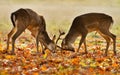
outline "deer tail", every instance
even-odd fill
[[[11,20],[14,27],[15,27],[15,22],[16,18],[14,13],[12,13],[11,16]]]
[[[114,22],[112,17],[110,16],[109,15],[110,19],[112,25]]]

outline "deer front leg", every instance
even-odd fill
[[[85,38],[84,42],[85,52],[85,54],[89,53],[87,51],[86,40]]]
[[[40,42],[41,46],[41,48],[42,54],[46,54],[45,53],[46,47],[45,49],[42,42]]]
[[[36,38],[36,45],[37,53],[39,53],[39,37],[38,39],[39,35],[37,35]]]
[[[82,36],[80,40],[79,45],[77,51],[78,53],[79,51],[79,50],[83,42],[84,42],[84,45],[87,45],[85,43],[85,39],[87,34],[86,34],[82,35]]]

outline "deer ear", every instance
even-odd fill
[[[54,35],[52,39],[52,41],[54,41],[55,43],[56,35]]]

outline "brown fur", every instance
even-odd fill
[[[87,49],[85,39],[88,33],[94,31],[98,32],[106,41],[107,43],[105,54],[106,56],[107,54],[107,53],[109,46],[110,42],[110,38],[112,38],[113,42],[113,48],[115,49],[113,49],[115,56],[116,54],[116,36],[109,31],[109,29],[111,25],[113,22],[113,20],[111,16],[101,13],[89,13],[87,14],[86,14],[78,16],[74,19],[70,29],[68,33],[64,39],[61,45],[62,45],[62,48],[65,49],[73,50],[74,48],[72,47],[72,43],[74,43],[74,41],[75,41],[77,37],[81,35],[81,38],[77,52],[78,51],[79,51],[80,48],[82,43],[84,43],[85,47],[85,51],[87,54]]]
[[[51,50],[55,50],[55,44],[49,37],[47,32],[46,31],[46,26],[45,21],[43,16],[37,14],[37,13],[30,9],[26,9],[20,8],[22,9],[19,9],[11,14],[11,20],[13,24],[14,27],[13,28],[9,34],[8,35],[7,45],[7,49],[9,49],[9,41],[12,36],[12,53],[14,53],[14,45],[15,41],[20,34],[27,29],[30,31],[31,31],[31,35],[35,37],[36,38],[37,52],[38,50],[38,46],[39,40],[45,47],[46,48],[47,48]]]

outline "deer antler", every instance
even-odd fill
[[[61,49],[62,50],[67,50],[65,49],[64,49],[61,47],[57,45],[57,43],[61,38],[60,37],[65,34],[65,32],[61,32],[61,30],[59,30],[59,35],[56,41],[56,43],[57,47]],[[68,50],[71,51],[75,51],[73,50]]]
[[[56,45],[61,38],[60,37],[65,34],[65,32],[61,32],[60,28],[59,31],[59,35],[56,41]]]

